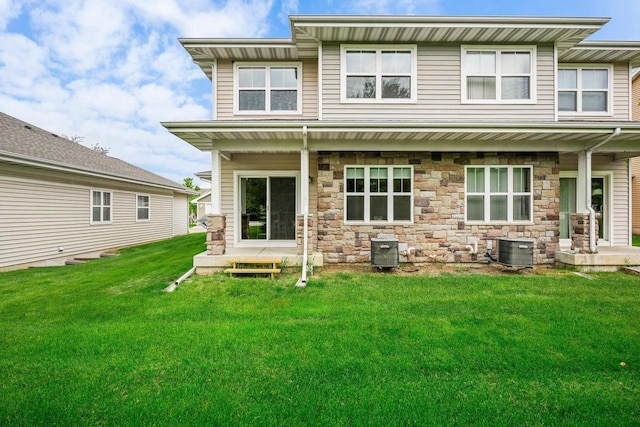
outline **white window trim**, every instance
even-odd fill
[[[345,165],[343,170],[344,172],[344,196],[343,200],[344,212],[344,224],[403,225],[414,223],[414,210],[413,212],[414,200],[413,192],[414,186],[414,169],[412,165]],[[411,209],[410,216],[410,220],[376,221],[370,220],[370,196],[383,195],[388,196],[387,207],[387,218],[393,218],[393,195],[410,196],[410,205]],[[364,193],[353,193],[347,192],[347,168],[365,168],[365,189]],[[388,172],[388,191],[384,193],[374,193],[370,192],[370,168],[386,168]],[[407,193],[398,193],[393,191],[393,168],[410,169],[411,179],[411,190]],[[364,196],[364,221],[347,220],[347,196],[355,196]]]
[[[233,80],[234,114],[239,115],[302,115],[302,93],[303,67],[302,62],[234,62]],[[298,75],[297,84],[297,111],[284,111],[280,110],[274,111],[270,111],[270,93],[272,89],[270,83],[270,76],[269,69],[273,67],[277,68],[282,67],[293,67],[297,68]],[[265,67],[265,111],[252,110],[252,111],[239,110],[239,82],[238,69],[244,67],[254,67],[256,68]]]
[[[90,225],[100,225],[111,224],[113,223],[114,209],[114,200],[112,191],[100,189],[93,188],[89,190],[90,200],[90,207],[89,211],[90,221]],[[93,221],[93,208],[96,207],[93,202],[93,192],[101,192],[101,202],[103,199],[103,193],[110,193],[110,219],[107,221]],[[105,205],[100,204],[101,212],[101,220],[103,216],[103,209]]]
[[[301,175],[299,170],[237,170],[232,174],[234,175],[233,186],[233,217],[234,231],[233,235],[234,247],[242,248],[243,247],[297,247],[297,235],[295,240],[246,240],[241,238],[242,227],[241,208],[241,197],[240,178],[247,178],[291,177],[296,177],[296,213],[300,216],[302,203],[301,196]]]
[[[374,44],[341,44],[340,61],[340,89],[341,103],[357,103],[380,104],[408,104],[417,102],[417,45],[413,44],[399,44],[401,45],[387,44],[382,45]],[[346,55],[348,50],[367,50],[376,51],[376,98],[347,98],[346,93],[346,79],[347,75],[346,70]],[[410,78],[411,84],[411,94],[410,98],[403,99],[395,98],[382,98],[381,83],[382,74],[381,69],[381,51],[411,51],[411,74]]]
[[[534,169],[532,165],[469,165],[465,167],[465,182],[464,186],[465,190],[464,200],[465,206],[465,223],[472,225],[511,225],[515,224],[522,225],[530,225],[534,224],[533,210],[534,208],[534,189],[533,185],[534,173]],[[494,221],[490,221],[490,195],[507,195],[507,220]],[[508,168],[507,193],[491,193],[490,188],[490,168]],[[513,197],[517,195],[530,195],[531,199],[529,215],[531,219],[522,221],[513,220]],[[484,216],[485,220],[481,221],[473,220],[468,220],[468,216],[467,199],[468,195],[482,195],[485,197],[484,208]],[[468,168],[474,169],[481,168],[485,168],[484,193],[468,192],[467,187]],[[530,192],[519,192],[515,193],[513,190],[513,168],[530,168]]]
[[[533,45],[503,45],[499,46],[475,45],[461,45],[461,104],[537,104],[537,46]],[[501,61],[497,59],[496,64],[496,100],[478,99],[468,99],[467,94],[467,70],[466,61],[467,51],[475,51],[496,52],[496,58],[500,57],[499,53],[503,52],[530,51],[530,65],[531,69],[530,78],[530,99],[509,99],[505,100],[501,99],[501,80],[502,76],[501,69]]]
[[[562,117],[571,116],[593,117],[596,116],[602,117],[604,116],[609,117],[613,116],[613,100],[614,96],[613,79],[613,74],[614,68],[612,64],[605,65],[601,64],[569,63],[558,64],[558,72],[556,80],[559,80],[559,74],[560,70],[573,69],[577,70],[577,91],[576,107],[577,111],[559,111],[559,102],[556,108],[557,114]],[[582,69],[604,69],[608,70],[607,108],[607,111],[595,112],[582,112],[582,96],[583,89],[581,88],[582,76]],[[570,91],[570,89],[561,89],[558,84],[555,97],[559,100],[559,92],[564,91]],[[595,90],[586,91],[602,91],[601,89]]]
[[[151,220],[151,196],[148,194],[138,193],[140,194],[136,194],[136,222],[150,222]],[[140,219],[138,216],[138,211],[140,208],[144,208],[145,207],[140,207],[138,203],[138,197],[141,197],[140,196],[149,198],[148,199],[148,206],[146,207],[148,211],[148,218],[144,219]]]

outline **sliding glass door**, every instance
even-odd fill
[[[248,242],[269,241],[295,241],[296,233],[296,222],[297,180],[296,176],[245,176],[239,175],[239,210],[241,221],[240,240]]]

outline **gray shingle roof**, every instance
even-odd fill
[[[154,186],[168,187],[181,192],[190,192],[190,190],[180,184],[116,158],[103,154],[77,143],[0,112],[0,155],[40,163],[51,166],[55,166],[72,169],[82,172],[98,173],[109,178],[118,178],[136,181]]]

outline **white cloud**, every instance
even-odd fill
[[[441,14],[441,0],[358,0],[344,5],[349,13],[382,15],[381,14],[397,15],[408,14],[406,15],[418,14],[422,15]]]
[[[20,14],[24,5],[20,0],[0,0],[0,30],[5,30],[9,22]]]

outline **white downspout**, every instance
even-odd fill
[[[595,211],[592,207],[591,181],[592,173],[592,155],[593,151],[609,142],[621,133],[621,128],[617,127],[611,135],[607,136],[604,140],[587,149],[585,153],[586,185],[586,205],[589,215],[589,249],[591,253],[596,253],[596,242],[595,227],[596,215]]]
[[[307,277],[308,247],[308,225],[309,203],[309,153],[307,143],[307,127],[305,124],[302,129],[303,144],[303,148],[301,151],[301,190],[303,213],[303,225],[302,229],[303,235],[303,248],[302,269],[302,273],[301,277],[296,284],[297,287],[306,287]]]

